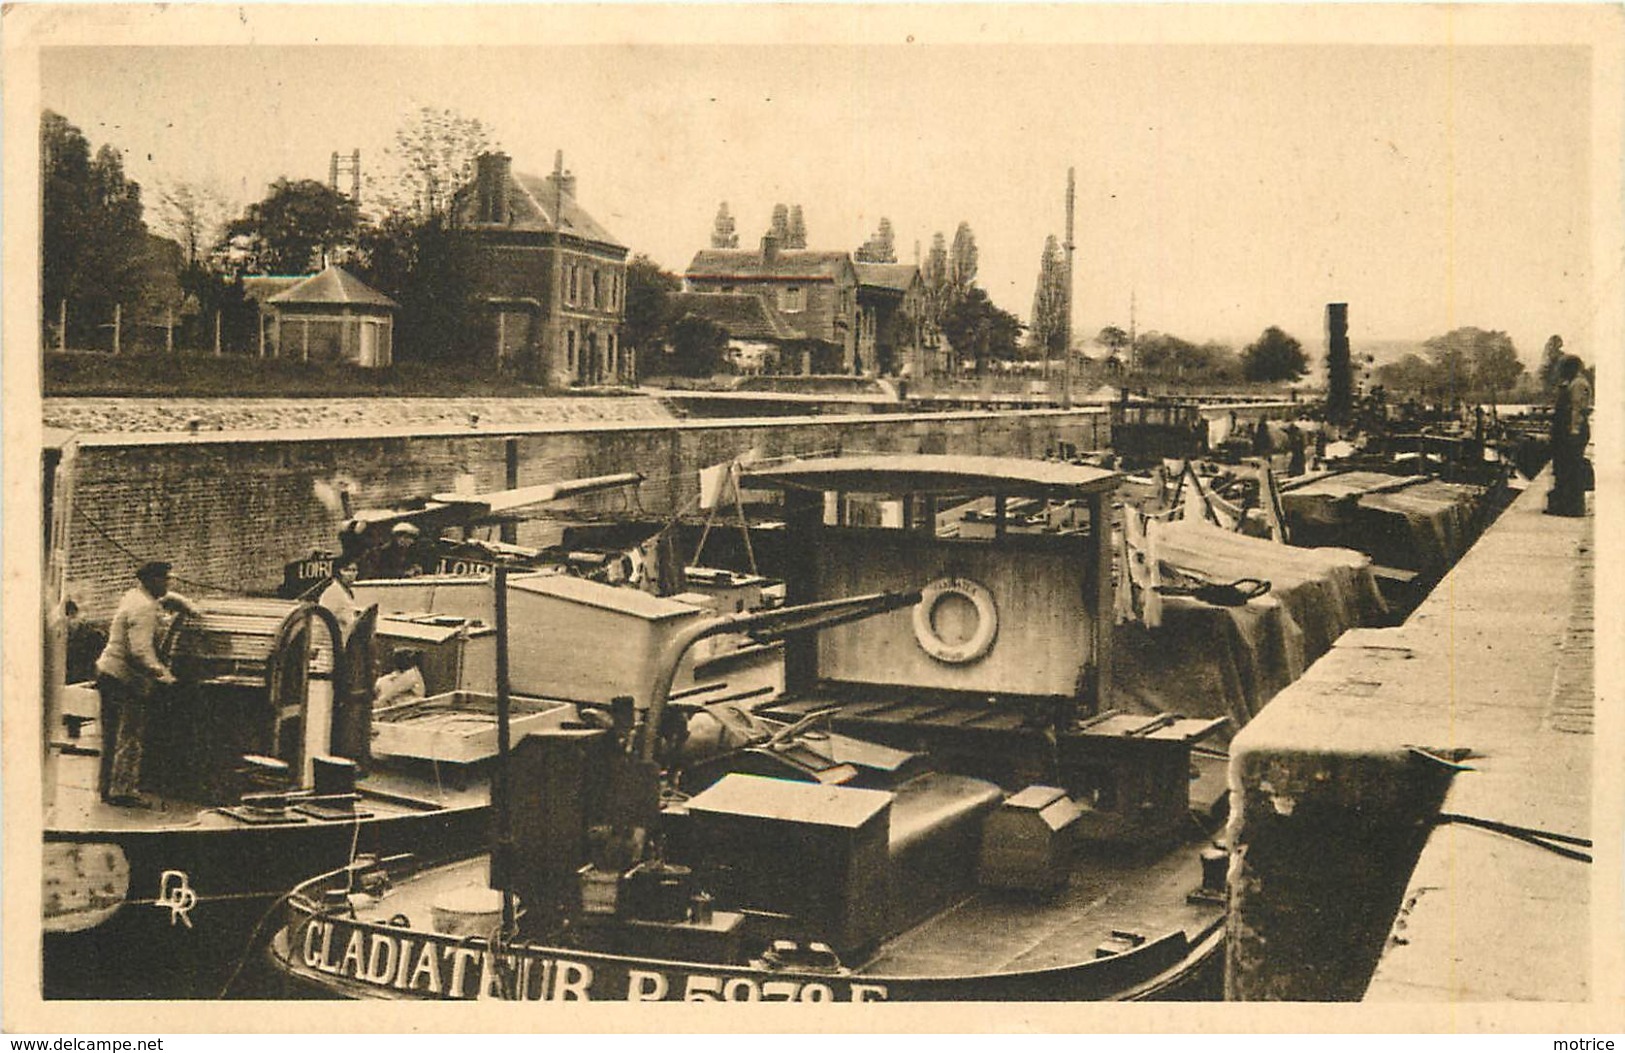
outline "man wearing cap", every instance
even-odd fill
[[[376,565],[371,576],[385,578],[413,577],[423,573],[423,554],[419,547],[420,529],[410,522],[400,522],[391,527],[391,542],[376,553]]]
[[[101,700],[102,735],[100,792],[105,801],[124,807],[151,807],[139,794],[147,714],[156,686],[174,684],[175,677],[159,655],[160,634],[167,630],[166,610],[196,613],[191,600],[169,591],[170,563],[151,560],[136,571],[139,585],[128,590],[122,597],[110,625],[107,643],[96,662],[97,685]]]

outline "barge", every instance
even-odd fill
[[[291,985],[328,996],[397,999],[828,1001],[909,1000],[1077,1000],[1215,995],[1227,854],[1210,840],[1223,812],[1223,760],[1195,749],[1226,720],[1126,713],[1111,706],[1113,471],[1043,462],[921,456],[796,462],[744,477],[746,487],[778,486],[800,571],[786,576],[791,607],[694,622],[664,644],[647,688],[607,707],[611,718],[524,735],[511,752],[508,815],[491,851],[441,866],[367,859],[308,879],[288,894],[270,954]],[[786,693],[763,702],[670,704],[671,685],[689,649],[709,638],[742,634],[758,641],[786,639]],[[1044,535],[941,536],[937,511],[990,497],[996,512],[1017,496],[1071,503],[1071,527]],[[846,516],[842,508],[894,494],[880,516]]]

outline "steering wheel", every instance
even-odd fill
[[[172,675],[175,675],[175,668],[172,659],[182,634],[186,629],[190,616],[188,611],[183,608],[177,611],[172,618],[165,633],[156,650],[159,658],[170,670]]]

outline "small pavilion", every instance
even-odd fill
[[[393,323],[396,303],[335,263],[263,301],[262,311],[268,309],[271,317],[269,351],[272,356],[310,361],[343,361],[366,367],[387,367],[392,363]],[[261,356],[267,353],[266,327],[261,321]]]

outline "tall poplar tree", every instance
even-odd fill
[[[1033,344],[1039,349],[1046,363],[1053,354],[1066,350],[1061,346],[1066,336],[1066,313],[1065,263],[1057,238],[1051,234],[1046,240],[1041,257],[1040,268],[1035,291],[1029,329]]]
[[[879,221],[877,229],[865,243],[857,249],[854,255],[859,262],[876,263],[896,263],[895,237],[891,221],[883,216]]]
[[[956,297],[962,297],[975,282],[978,266],[978,252],[973,232],[968,222],[961,221],[956,230],[949,260],[949,283]]]

